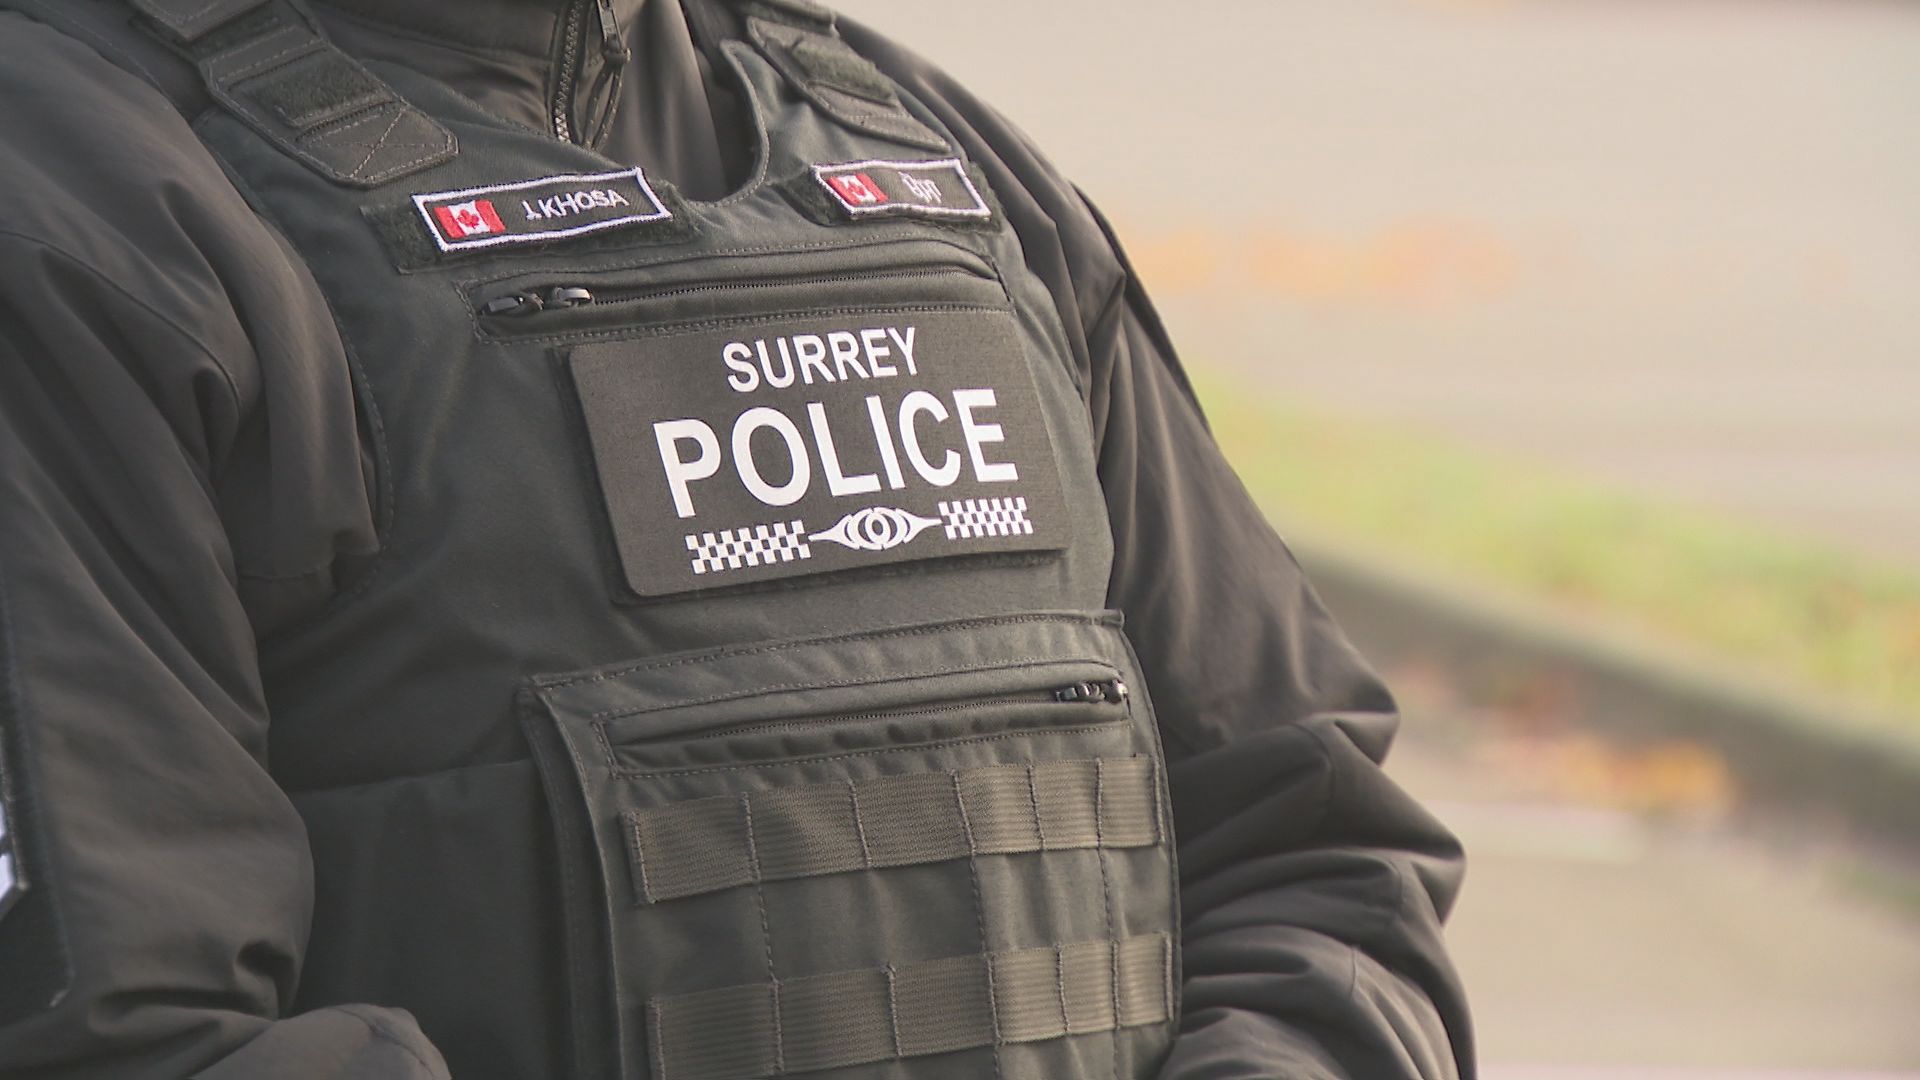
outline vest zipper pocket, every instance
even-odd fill
[[[615,285],[597,288],[582,284],[545,286],[501,295],[482,304],[478,314],[486,317],[521,318],[590,305],[631,304],[706,293],[799,286],[833,287],[871,280],[896,280],[956,275],[965,278],[973,276],[960,269],[929,268],[864,274],[843,273],[741,283],[727,283],[658,288]]]
[[[772,732],[814,729],[828,725],[867,725],[899,720],[943,717],[1002,707],[1069,705],[1108,706],[1099,714],[1091,714],[1094,720],[1119,719],[1118,710],[1124,707],[1129,692],[1124,681],[1117,676],[1106,680],[1074,682],[1058,688],[1021,694],[1012,694],[916,707],[828,717],[780,720],[736,725],[702,732],[699,738],[716,738]]]
[[[740,258],[714,258],[619,272],[525,275],[475,286],[467,293],[481,337],[499,340],[647,332],[686,325],[744,322],[773,315],[810,313],[837,309],[882,310],[893,308],[1005,308],[1009,300],[991,264],[966,249],[937,241],[909,241],[807,255],[805,265],[772,273],[752,269],[743,274]],[[874,265],[875,250],[887,252],[886,265]]]
[[[878,749],[932,745],[951,741],[1088,730],[1128,720],[1130,693],[1123,676],[1110,672],[1088,672],[1084,677],[1034,690],[930,702],[893,708],[803,716],[786,715],[689,730],[627,730],[616,736],[609,732],[609,754],[619,769],[643,771],[739,766],[759,762],[862,753]]]

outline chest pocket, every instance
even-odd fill
[[[584,999],[610,998],[619,1076],[716,1080],[790,1075],[1044,1078],[1149,1075],[1172,1037],[1175,901],[1164,784],[1150,709],[1116,617],[1063,614],[984,619],[665,657],[634,666],[537,680],[523,708],[569,857],[570,908],[586,918],[570,959]]]
[[[816,252],[706,259],[629,274],[521,277],[474,288],[471,297],[481,335],[499,341],[555,344],[578,405],[627,590],[642,599],[911,561],[981,555],[1038,557],[1067,548],[1072,533],[1049,423],[1009,300],[991,263],[965,247],[937,241],[899,241]]]

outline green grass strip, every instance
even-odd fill
[[[1920,575],[1701,510],[1615,490],[1599,482],[1428,435],[1286,407],[1203,381],[1200,389],[1216,434],[1252,491],[1280,527],[1325,541],[1346,542],[1417,571],[1541,601],[1571,616],[1751,669],[1771,682],[1804,688],[1870,715],[1920,730]]]

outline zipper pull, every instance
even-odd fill
[[[597,0],[597,11],[602,39],[602,52],[607,63],[616,68],[623,67],[630,57],[630,50],[620,31],[612,0]]]
[[[529,292],[511,294],[498,297],[486,302],[481,309],[483,316],[515,317],[529,315],[542,310],[545,305],[538,295]]]
[[[590,289],[577,286],[553,286],[543,293],[531,291],[507,294],[488,301],[480,307],[482,315],[498,317],[524,317],[548,310],[563,309],[593,304],[597,301]]]
[[[1095,703],[1111,702],[1120,703],[1125,701],[1129,692],[1123,680],[1117,678],[1104,682],[1080,682],[1054,691],[1055,700],[1064,703],[1082,702]]]
[[[588,289],[583,287],[556,286],[547,291],[544,301],[545,308],[558,309],[589,305],[595,302],[594,294]]]

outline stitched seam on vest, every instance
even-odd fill
[[[1101,880],[1107,939],[1111,942],[1116,940],[1112,881],[1105,839],[1105,774],[1104,759],[1095,759],[1095,813],[1096,847],[1094,856],[1098,862]],[[1115,947],[1108,950],[1109,991],[1112,999],[1115,1019],[1112,1037],[1114,1080],[1120,1080],[1121,1051],[1119,1017],[1120,990],[1119,949]],[[1062,1020],[1071,1033],[1072,1019],[1066,1008],[1065,979],[1061,978]],[[1148,793],[1153,791],[1150,771]]]
[[[1004,1075],[1000,1047],[1003,1041],[997,1001],[994,990],[993,959],[986,924],[986,907],[983,898],[978,860],[978,850],[961,788],[960,771],[949,769],[948,773],[955,805],[959,815],[967,848],[966,858],[976,925],[979,937],[981,953],[986,962],[989,1017],[992,1022],[992,1055],[995,1079],[999,1080]]]
[[[395,101],[375,106],[369,115],[344,120],[300,135],[296,152],[311,155],[306,146],[322,144],[345,132],[376,121],[389,109],[392,113],[392,120],[382,134],[370,142],[350,139],[338,145],[343,149],[369,148],[362,160],[343,175],[372,184],[402,174],[432,160],[454,145],[454,136],[405,103]],[[391,136],[410,115],[426,123],[428,133],[439,131],[441,138],[430,142],[407,141],[393,142]],[[379,152],[390,147],[402,149],[421,150],[420,156],[401,161],[372,174],[365,171]],[[322,161],[321,165],[331,171],[336,171]]]
[[[773,1025],[773,1052],[775,1073],[785,1073],[784,1042],[781,1017],[780,996],[780,982],[775,969],[772,937],[763,877],[756,839],[750,795],[743,793],[737,799],[745,829],[749,871],[753,885],[771,1001]]]

